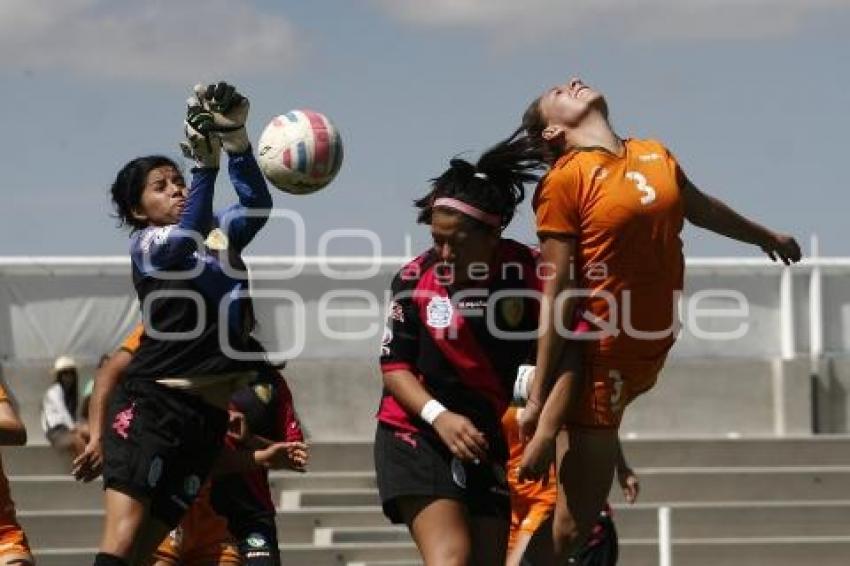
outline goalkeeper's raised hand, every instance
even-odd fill
[[[220,82],[216,84],[206,85],[199,84],[195,86],[195,95],[202,103],[205,109],[211,113],[213,121],[209,129],[220,137],[224,149],[229,153],[242,153],[248,150],[250,145],[245,125],[250,105],[248,99],[237,91],[234,86],[224,82]]]
[[[212,113],[204,108],[201,102],[195,95],[187,99],[187,114],[184,124],[185,141],[180,143],[181,150],[186,157],[195,161],[197,167],[206,168],[218,168],[222,144],[217,134],[212,132],[214,121]]]

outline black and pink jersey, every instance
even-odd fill
[[[537,252],[513,240],[503,239],[499,244],[495,259],[490,266],[480,265],[470,273],[476,276],[461,288],[452,286],[451,272],[432,249],[402,267],[392,282],[392,295],[380,360],[382,372],[405,369],[417,376],[429,393],[451,411],[467,416],[487,437],[500,436],[500,418],[509,404],[518,366],[533,360],[538,324],[540,282]],[[377,416],[381,422],[401,430],[426,432],[431,429],[415,415],[408,414],[385,389]]]

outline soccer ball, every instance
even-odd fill
[[[343,156],[343,145],[338,130],[326,116],[318,112],[304,109],[298,109],[273,118],[261,134],[258,145],[258,163],[267,180],[280,190],[293,194],[308,194],[323,188],[333,180],[340,168]]]

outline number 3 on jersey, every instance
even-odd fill
[[[636,183],[636,187],[642,194],[640,201],[642,205],[647,205],[655,201],[656,197],[656,191],[652,186],[648,184],[646,177],[642,174],[636,171],[629,171],[624,175],[629,179]]]

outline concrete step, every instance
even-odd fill
[[[58,452],[48,445],[28,445],[19,447],[3,447],[2,451],[3,467],[7,476],[17,475],[34,474],[69,475],[71,468],[71,458]]]
[[[34,511],[56,509],[97,510],[103,507],[103,495],[102,482],[98,480],[87,484],[77,482],[69,475],[16,475],[9,477],[11,493],[18,510]],[[344,472],[311,472],[307,474],[292,472],[275,472],[270,475],[270,486],[273,494],[284,490],[313,489],[345,489],[376,488],[375,473],[366,471]]]
[[[835,465],[850,466],[850,435],[820,435],[782,438],[700,438],[660,439],[650,438],[624,439],[624,451],[633,467],[693,467]],[[311,458],[309,469],[314,472],[327,471],[374,471],[372,442],[313,442],[311,446]],[[46,445],[31,445],[24,447],[3,447],[3,463],[7,475],[41,474],[64,475],[70,472],[70,460]]]
[[[641,482],[641,501],[648,503],[715,501],[827,501],[844,500],[850,498],[850,467],[795,467],[667,468],[651,468],[637,469]],[[615,485],[612,489],[611,498],[612,502],[623,502],[622,491]]]
[[[806,538],[841,537],[850,536],[850,501],[829,504],[817,503],[757,503],[752,505],[728,504],[685,504],[673,506],[671,512],[673,537],[684,540],[717,539]],[[386,524],[375,526],[338,526],[318,528],[314,530],[314,542],[318,545],[345,543],[398,542],[410,539],[407,527]],[[615,508],[615,520],[620,537],[628,539],[655,539],[658,533],[657,508],[645,504],[622,508]]]
[[[280,497],[279,508],[284,511],[306,507],[371,506],[380,505],[377,489],[367,489],[329,489],[307,490],[282,490]]]
[[[270,474],[270,485],[273,493],[277,491],[307,489],[357,489],[366,488],[375,489],[377,485],[374,470],[368,471],[310,471],[306,473],[288,472],[274,472]]]
[[[816,564],[820,566],[846,566],[850,555],[850,537],[824,539],[763,539],[752,541],[743,541],[735,539],[691,540],[675,540],[673,547],[673,563],[690,566],[795,566]],[[421,563],[414,545],[406,543],[373,544],[368,547],[353,545],[336,545],[322,548],[311,545],[281,545],[284,564],[319,566],[361,565],[378,566],[404,566]],[[39,566],[88,566],[93,560],[96,549],[51,548],[35,550],[35,557]],[[658,566],[657,542],[653,540],[633,540],[623,539],[621,543],[619,563],[628,566]]]
[[[18,518],[33,545],[44,547],[89,547],[97,544],[102,530],[103,512],[98,510],[58,511],[18,512]],[[373,527],[387,526],[388,523],[379,507],[332,507],[299,509],[278,513],[276,519],[280,543],[310,543],[314,540],[316,528]]]
[[[736,538],[845,536],[850,534],[850,500],[830,502],[751,502],[683,503],[670,505],[673,536],[681,538],[691,539],[708,538]],[[614,506],[614,517],[620,536],[631,539],[652,538],[657,537],[657,506],[645,504],[619,505]]]
[[[777,502],[672,504],[673,536],[684,538],[736,538],[827,536],[843,536],[850,532],[850,501],[834,502]],[[316,540],[317,529],[324,529],[331,534],[353,532],[348,530],[377,531],[390,526],[378,506],[362,507],[318,507],[294,509],[277,512],[278,539],[283,543],[310,543]],[[102,526],[103,514],[99,511],[20,512],[19,519],[34,545],[45,547],[89,547],[98,542]],[[633,506],[615,506],[615,519],[620,536],[631,539],[654,538],[657,533],[657,507],[645,504],[638,504]],[[336,543],[351,541],[333,539]]]
[[[643,468],[637,470],[641,480],[641,500],[648,503],[700,501],[787,501],[802,500],[825,501],[850,499],[850,467],[838,466],[795,467],[672,468]],[[337,472],[276,473],[271,476],[272,493],[281,493],[281,506],[290,509],[301,505],[312,506],[310,497],[319,497],[317,506],[376,505],[377,492],[374,472]],[[57,509],[82,509],[97,510],[102,508],[102,489],[99,481],[81,485],[68,476],[47,475],[43,476],[10,476],[11,493],[20,511],[35,511]],[[612,490],[611,501],[623,502],[620,490],[615,486]],[[307,498],[304,502],[293,504],[296,492],[304,493]]]
[[[785,468],[713,468],[647,469],[637,470],[641,480],[641,502],[648,503],[716,501],[829,501],[850,499],[850,467],[789,467]],[[360,488],[356,489],[320,489],[286,490],[281,492],[280,507],[286,509],[292,509],[301,506],[341,506],[374,505],[378,500],[377,489]],[[623,495],[616,485],[612,487],[611,498],[612,502],[623,502]]]
[[[366,547],[362,545],[336,545],[325,547],[318,547],[311,544],[301,545],[281,545],[282,563],[301,566],[339,566],[354,562],[370,562],[382,560],[415,560],[418,556],[415,546],[411,543],[393,543],[389,544],[376,544]],[[93,561],[97,549],[92,547],[79,549],[66,547],[33,549],[38,566],[89,566]]]
[[[794,466],[819,465],[826,466],[850,466],[850,435],[819,435],[812,436],[777,438],[708,438],[654,439],[647,438],[623,439],[624,452],[632,467],[679,467]]]
[[[103,509],[103,489],[102,482],[98,480],[86,484],[77,482],[69,475],[17,475],[8,477],[12,497],[19,511],[35,511],[57,509],[94,510]]]
[[[677,565],[694,566],[797,566],[805,565],[830,566],[846,566],[850,557],[850,537],[813,537],[809,538],[711,539],[700,540],[674,539],[672,549],[672,563]],[[657,540],[637,540],[621,539],[619,564],[631,566],[657,566],[659,562],[657,544]]]

